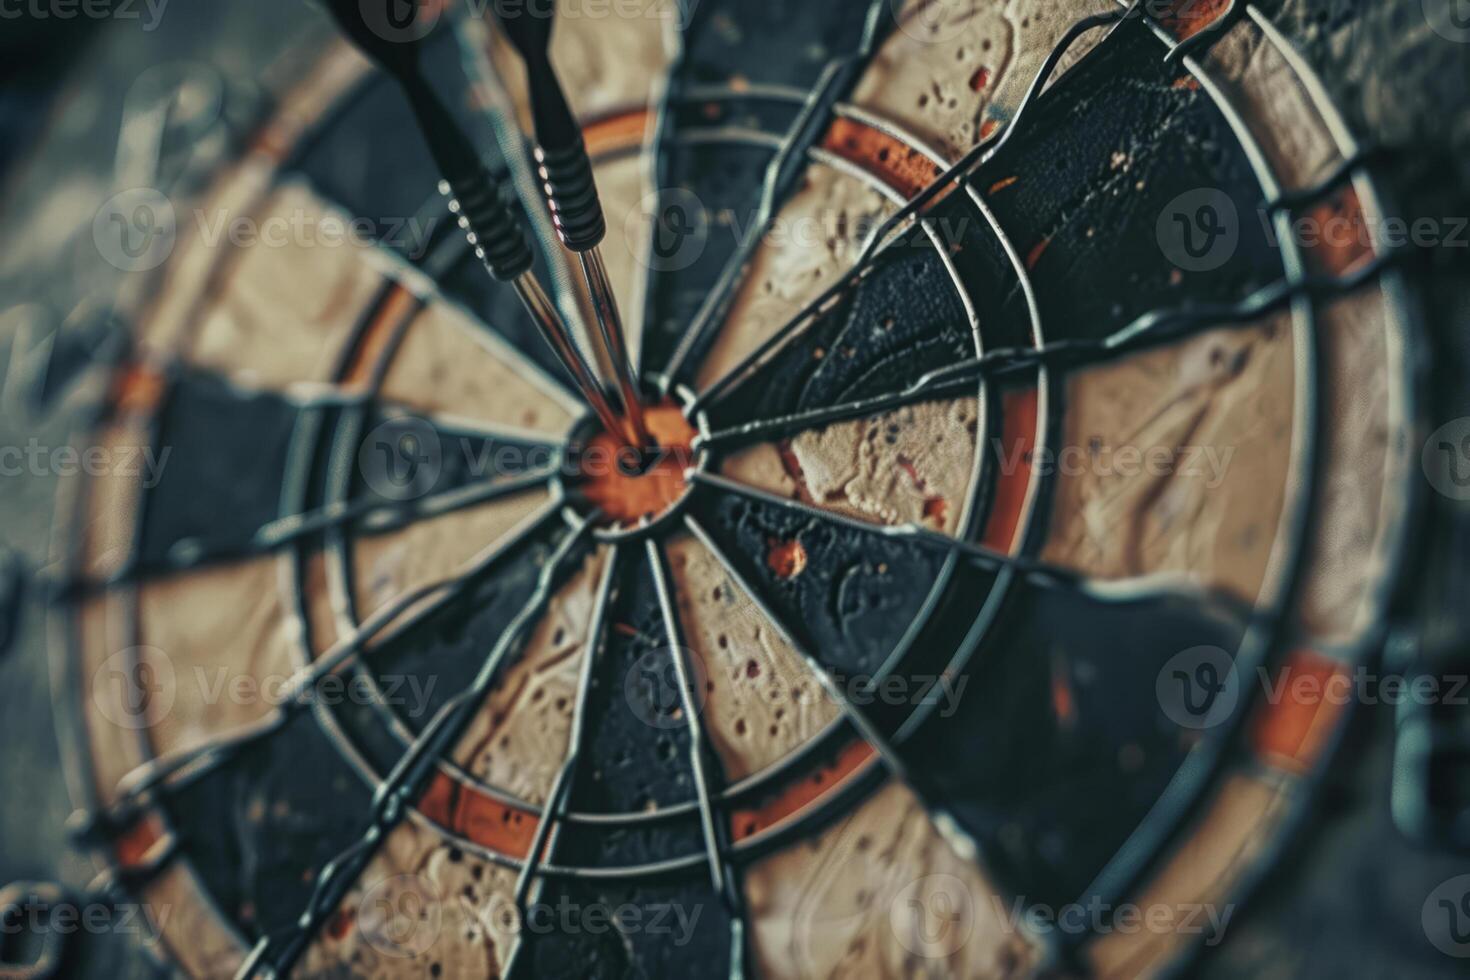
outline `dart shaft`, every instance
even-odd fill
[[[559,361],[572,377],[580,392],[607,431],[616,435],[624,430],[621,420],[609,402],[600,384],[587,365],[565,325],[538,279],[529,271],[514,278],[513,284],[522,302],[541,334]]]
[[[606,232],[606,222],[586,144],[549,55],[554,3],[547,6],[546,16],[538,18],[517,17],[496,9],[497,20],[525,64],[533,124],[534,154],[545,200],[559,239],[578,258],[598,325],[598,362],[610,366],[625,414],[624,423],[615,430],[639,449],[652,448],[619,309],[599,248]]]
[[[635,448],[646,449],[654,446],[646,427],[622,321],[605,265],[598,247],[578,253],[583,274],[588,286],[605,352],[613,368],[625,414],[625,430]]]
[[[606,431],[640,449],[650,446],[641,415],[615,301],[600,256],[582,260],[607,357],[617,378],[626,417],[620,417],[531,268],[535,260],[517,214],[503,201],[498,184],[458,122],[443,104],[422,68],[422,36],[402,44],[388,40],[364,16],[368,7],[353,0],[329,0],[328,7],[348,37],[400,84],[443,178],[440,188],[479,259],[497,280],[511,282],[536,326]],[[520,41],[538,53],[532,81],[551,85],[553,97],[536,100],[544,115],[537,121],[556,150],[538,158],[559,233],[568,247],[579,252],[595,248],[606,230],[589,160],[571,114],[544,54],[551,24],[546,20],[518,19]]]

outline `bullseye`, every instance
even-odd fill
[[[674,401],[667,400],[645,406],[645,421],[656,447],[641,454],[625,444],[624,440],[602,428],[585,441],[576,457],[579,492],[598,524],[611,531],[626,531],[653,524],[672,512],[690,491],[686,471],[697,463],[698,452],[692,447],[697,431]]]

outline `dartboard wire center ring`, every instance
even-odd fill
[[[681,385],[669,396],[661,396],[653,385],[644,384],[644,410],[656,447],[643,451],[627,445],[615,435],[604,431],[594,416],[583,414],[567,438],[563,464],[553,479],[553,490],[565,496],[575,511],[594,521],[593,539],[604,544],[639,541],[665,530],[682,515],[695,488],[690,472],[706,472],[712,455],[708,447],[699,444],[699,437],[709,429],[702,412],[689,413],[695,393]]]

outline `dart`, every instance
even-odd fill
[[[576,253],[591,298],[608,361],[613,367],[628,423],[628,434],[641,449],[654,446],[646,428],[621,317],[599,246],[606,234],[606,223],[586,147],[550,58],[549,48],[555,13],[554,1],[543,10],[528,7],[508,10],[501,4],[495,4],[496,18],[526,68],[534,127],[535,155],[545,197],[559,238],[569,251]]]
[[[544,339],[607,430],[615,435],[626,431],[594,374],[581,355],[570,332],[532,269],[534,258],[519,222],[506,204],[497,183],[430,84],[420,65],[422,43],[430,30],[391,30],[368,21],[374,5],[356,0],[330,0],[326,5],[346,36],[381,69],[397,81],[409,102],[414,116],[442,176],[440,190],[449,197],[449,206],[482,262],[497,280],[511,283]],[[385,26],[388,6],[393,0],[383,0]]]

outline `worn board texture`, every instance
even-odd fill
[[[171,6],[153,32],[125,19],[100,24],[78,43],[45,123],[25,129],[42,135],[27,151],[11,152],[8,172],[0,175],[0,211],[9,232],[0,252],[0,368],[18,355],[10,343],[19,318],[68,309],[93,272],[78,257],[71,230],[87,220],[105,196],[124,91],[161,51],[240,74],[246,99],[264,110],[299,69],[314,40],[325,36],[325,23],[312,5],[274,4],[268,16],[249,0]],[[1320,794],[1317,808],[1252,901],[1234,919],[1226,942],[1200,956],[1195,969],[1208,977],[1453,977],[1463,968],[1428,945],[1419,922],[1423,900],[1440,881],[1470,869],[1465,860],[1416,847],[1395,834],[1387,815],[1392,719],[1390,707],[1363,709]],[[1470,42],[1448,39],[1429,25],[1462,0],[1263,0],[1262,4],[1317,69],[1357,138],[1390,150],[1381,178],[1404,216],[1441,218],[1470,214]],[[53,730],[44,624],[39,606],[27,606],[17,645],[0,664],[0,882],[54,878],[80,888],[93,876],[89,862],[69,846],[62,826],[70,810]],[[1432,412],[1437,422],[1470,414],[1470,283],[1465,251],[1445,250],[1413,275],[1427,329],[1434,341]],[[0,477],[0,542],[38,565],[45,564],[55,481],[51,476]],[[68,974],[86,977],[143,978],[170,974],[147,958],[139,929],[83,934],[73,946]],[[45,419],[0,412],[0,446],[62,445],[68,422],[65,406]],[[1436,516],[1462,528],[1468,518],[1446,510]],[[1424,566],[1432,575],[1439,557],[1432,550]],[[9,133],[0,133],[9,152],[16,148]]]

